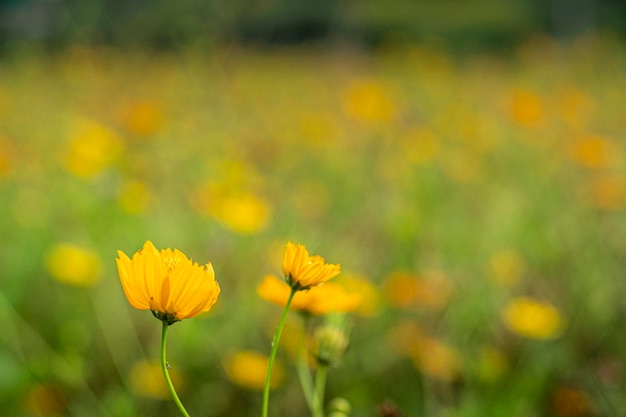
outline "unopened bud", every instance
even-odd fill
[[[343,415],[348,415],[351,413],[352,409],[351,403],[346,399],[342,397],[336,397],[329,402],[328,409],[331,412],[335,412],[339,413]]]
[[[349,339],[343,326],[338,326],[335,324],[326,324],[317,328],[314,333],[313,340],[314,347],[313,349],[313,353],[319,364],[327,366],[336,365],[343,356],[349,344]]]

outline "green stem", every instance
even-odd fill
[[[309,410],[313,413],[314,407],[314,388],[312,378],[309,369],[308,360],[307,362],[308,354],[305,343],[307,337],[308,327],[308,322],[307,317],[303,317],[303,333],[298,344],[298,350],[297,354],[296,367],[298,375]]]
[[[327,377],[328,365],[319,365],[316,375],[315,386],[316,399],[314,407],[313,417],[324,417],[323,407],[324,403],[324,398],[325,386]]]
[[[288,299],[282,314],[276,331],[273,338],[270,356],[268,366],[263,396],[262,417],[267,417],[268,415],[269,400],[271,375],[281,334],[289,311],[290,305],[297,290],[292,288]]]
[[[179,398],[175,390],[168,372],[168,365],[166,359],[166,341],[167,333],[169,325],[166,321],[162,321],[162,329],[161,352],[161,365],[162,369],[167,385],[175,403],[183,416],[190,417]]]

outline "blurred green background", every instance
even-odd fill
[[[11,1],[0,2],[0,352],[0,416],[176,416],[157,367],[160,324],[149,313],[133,310],[124,297],[115,264],[118,249],[132,255],[148,238],[159,248],[178,248],[198,263],[212,262],[223,293],[211,313],[172,326],[167,355],[182,400],[193,416],[251,416],[260,414],[259,382],[281,308],[262,300],[255,290],[266,274],[278,274],[286,241],[299,242],[344,270],[336,281],[361,298],[362,304],[352,314],[351,345],[339,367],[330,370],[327,399],[342,396],[351,402],[354,416],[614,416],[626,409],[625,353],[626,165],[626,52],[623,42],[626,8],[618,1],[328,1]],[[295,376],[293,354],[298,321],[290,321],[278,353],[283,375],[271,397],[271,416],[307,415],[306,405]]]
[[[182,0],[175,2],[164,0],[81,0],[1,0],[0,5],[0,30],[3,47],[26,41],[42,41],[57,46],[78,42],[144,47],[174,47],[244,41],[265,44],[287,44],[324,40],[345,41],[376,45],[384,42],[411,41],[442,37],[464,48],[479,45],[503,46],[519,40],[532,32],[546,32],[559,37],[577,35],[590,30],[606,30],[626,34],[626,4],[618,0],[393,0],[385,2],[370,0],[317,1],[295,0],[235,0],[228,2],[217,1]]]

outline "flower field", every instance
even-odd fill
[[[159,325],[149,312],[135,310],[126,299],[115,262],[118,250],[132,255],[149,239],[158,248],[178,248],[200,266],[210,262],[221,291],[211,311],[170,326],[167,362],[174,385],[191,416],[259,416],[270,346],[288,293],[281,264],[286,242],[300,243],[332,264],[341,264],[341,274],[321,286],[297,293],[283,331],[272,376],[270,416],[308,415],[307,402],[298,378],[299,342],[316,350],[327,335],[314,331],[334,311],[344,312],[346,343],[328,370],[325,399],[327,417],[614,416],[626,409],[626,141],[626,47],[611,38],[583,38],[564,43],[537,36],[505,54],[457,54],[433,45],[388,46],[369,53],[349,47],[261,49],[230,47],[207,52],[192,50],[168,53],[75,47],[57,53],[20,52],[0,60],[0,339],[0,416],[171,416],[177,413],[159,366]]]

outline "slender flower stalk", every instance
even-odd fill
[[[296,368],[300,383],[303,390],[304,396],[310,411],[313,413],[315,400],[314,385],[309,369],[308,360],[308,351],[305,343],[307,336],[309,317],[308,315],[302,313],[303,332],[298,343],[296,363]]]
[[[264,417],[268,416],[269,403],[270,385],[272,370],[276,355],[280,339],[286,320],[291,302],[297,290],[293,287],[282,314],[276,331],[274,335],[268,366],[263,396],[262,415]]]
[[[327,377],[328,366],[320,364],[318,368],[316,373],[315,386],[315,399],[314,406],[313,417],[324,417],[324,413],[323,409],[325,388]]]
[[[190,417],[179,398],[176,392],[170,377],[168,369],[168,364],[166,360],[166,341],[167,333],[169,325],[166,321],[162,321],[162,329],[161,352],[161,365],[164,377],[165,377],[166,383],[172,396],[174,401],[182,415],[186,417]]]
[[[302,387],[303,393],[308,406],[310,411],[314,412],[315,397],[313,381],[311,376],[309,372],[309,368],[307,362],[307,353],[305,349],[299,348],[298,357],[296,363],[296,367],[299,380]]]

